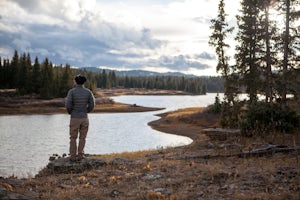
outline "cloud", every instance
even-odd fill
[[[30,48],[31,47],[31,43],[29,41],[16,38],[16,40],[15,38],[12,42],[12,45],[16,46],[19,49],[24,52]]]
[[[209,24],[211,20],[212,19],[208,17],[204,17],[203,16],[199,17],[196,17],[192,19],[194,21],[198,23]]]
[[[209,66],[200,62],[196,60],[191,58],[191,56],[187,55],[179,55],[177,56],[172,57],[168,56],[163,56],[160,58],[160,62],[159,64],[164,67],[171,68],[169,69],[183,71],[190,69],[188,68],[203,69],[209,68]]]
[[[195,55],[195,59],[199,59],[197,58],[201,59],[212,60],[216,59],[216,56],[213,54],[206,52],[202,52],[202,53]]]
[[[96,4],[96,0],[54,0],[49,1],[29,0],[24,1],[16,0],[10,0],[10,2],[14,2],[16,4],[21,8],[27,13],[28,13],[28,17],[35,17],[46,16],[50,21],[42,21],[45,23],[51,23],[51,19],[55,21],[59,20],[64,21],[78,22],[94,9],[94,7]]]
[[[47,57],[54,63],[59,64],[67,63],[76,66],[106,66],[116,68],[120,67],[130,69],[142,69],[147,67],[162,68],[172,71],[178,70],[182,71],[191,69],[204,70],[211,68],[207,63],[215,59],[215,55],[207,49],[209,20],[213,13],[208,7],[211,3],[214,7],[218,1],[196,0],[160,0],[149,1],[125,0],[121,2],[116,2],[105,0],[98,1],[94,0],[53,0],[49,1],[31,0],[22,1],[18,0],[1,0],[0,5],[1,9],[0,22],[0,56],[12,56],[15,49],[21,52],[29,52],[32,57],[38,56],[41,60]]]
[[[72,26],[68,25],[67,23],[54,25],[52,22],[46,23],[29,23],[12,21],[7,23],[20,23],[22,31],[19,29],[5,30],[1,31],[0,38],[0,43],[3,44],[5,43],[10,45],[11,49],[15,49],[32,53],[36,56],[46,56],[51,60],[56,63],[60,62],[65,63],[67,62],[77,66],[120,65],[124,65],[124,60],[117,58],[119,54],[110,53],[113,49],[121,51],[125,56],[127,49],[131,48],[148,49],[153,49],[157,48],[161,45],[161,41],[152,38],[151,31],[145,28],[139,30],[133,29],[129,26],[121,26],[101,20],[98,13],[91,13],[89,15],[83,16],[80,22],[74,22]],[[34,0],[32,0],[25,4],[21,1],[17,1],[22,8],[27,11],[31,10],[36,14],[40,14],[43,6],[38,0],[35,8]],[[0,21],[0,24],[6,24],[7,22]],[[6,38],[10,33],[13,37]],[[99,53],[106,56],[99,57]],[[69,1],[64,1],[68,3]]]

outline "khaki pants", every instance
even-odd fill
[[[69,148],[71,158],[75,158],[77,154],[79,156],[77,157],[82,157],[84,155],[84,151],[85,142],[88,130],[89,125],[89,121],[88,118],[71,118],[70,123],[70,150]],[[78,150],[77,147],[77,143],[76,141],[78,137],[78,132],[79,134],[79,139]]]

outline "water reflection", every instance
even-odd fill
[[[186,137],[181,137],[174,135],[167,134],[156,131],[152,129],[146,124],[150,121],[152,121],[158,118],[153,115],[153,113],[119,113],[117,114],[94,114],[90,115],[90,119],[91,123],[89,135],[87,141],[86,152],[93,154],[104,153],[110,153],[128,151],[132,151],[152,149],[159,147],[174,146],[185,145],[190,143],[192,141]]]
[[[0,141],[1,145],[0,150],[0,176],[16,175],[21,177],[34,175],[38,170],[46,165],[50,154],[57,152],[66,152],[67,148],[68,148],[65,142],[68,138],[68,136],[57,130],[67,130],[68,125],[66,119],[68,119],[68,115],[22,115],[18,116],[1,116],[0,119],[1,140]]]

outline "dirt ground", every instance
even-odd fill
[[[97,167],[78,173],[71,172],[67,173],[56,173],[45,168],[35,178],[20,179],[16,177],[0,178],[0,186],[12,194],[10,197],[21,197],[32,199],[134,199],[151,200],[158,199],[162,200],[167,199],[173,200],[216,199],[267,200],[300,200],[300,151],[296,149],[300,144],[300,133],[288,134],[271,134],[267,136],[243,137],[244,136],[211,137],[204,133],[202,129],[219,127],[219,116],[208,112],[203,108],[189,108],[162,114],[159,120],[148,123],[151,127],[160,131],[187,136],[193,139],[192,145],[173,148],[162,148],[148,151],[134,152],[125,152],[120,154],[100,155],[89,155],[90,157],[106,161],[107,165],[101,167]],[[289,151],[281,152],[272,151],[265,154],[246,154],[255,150],[275,145],[288,147]],[[0,199],[2,194],[0,190]]]

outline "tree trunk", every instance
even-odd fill
[[[266,95],[266,102],[268,102],[272,103],[273,99],[273,88],[272,71],[271,55],[270,48],[270,41],[269,24],[269,7],[266,7],[265,10],[266,17],[265,21],[266,27],[266,65],[267,75],[266,82],[267,80]]]
[[[287,86],[287,79],[288,65],[288,61],[289,43],[289,39],[290,21],[290,0],[286,0],[286,15],[285,26],[284,43],[284,56],[282,74],[283,72],[282,83],[282,92],[281,96],[282,100],[282,105],[285,106],[286,104]]]

